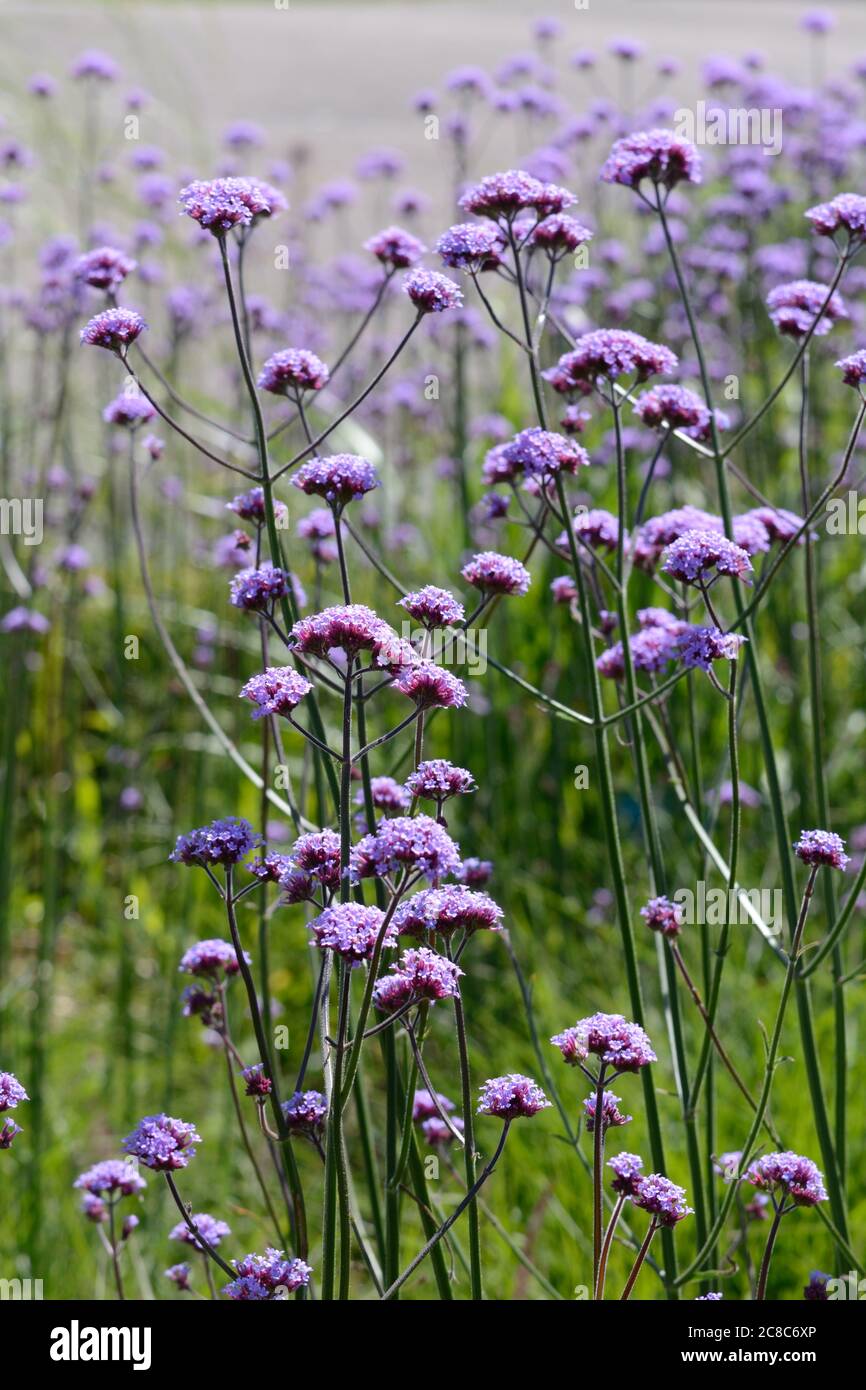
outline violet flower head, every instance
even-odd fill
[[[576,219],[566,214],[554,214],[541,221],[532,229],[527,239],[528,246],[542,250],[553,260],[557,260],[592,241],[593,233]]]
[[[414,266],[423,255],[427,248],[418,238],[400,227],[391,226],[382,230],[364,243],[364,249],[371,253],[389,270],[405,269]]]
[[[533,1116],[551,1105],[541,1088],[531,1078],[518,1074],[509,1074],[487,1080],[482,1084],[477,1113],[494,1117],[509,1122],[517,1118]]]
[[[605,1089],[602,1098],[602,1130],[606,1133],[609,1128],[620,1127],[630,1123],[633,1117],[622,1113],[619,1109],[620,1097]],[[583,1101],[587,1132],[591,1134],[595,1132],[596,1114],[596,1094],[593,1093]]]
[[[445,1146],[452,1144],[455,1140],[453,1129],[448,1125],[436,1114],[422,1122],[421,1129],[425,1142],[432,1147]],[[450,1123],[461,1133],[464,1127],[461,1117],[455,1117]]]
[[[520,432],[509,442],[499,446],[499,454],[512,471],[512,476],[522,475],[539,479],[548,479],[561,472],[576,474],[579,468],[588,466],[590,461],[586,450],[574,440],[534,426]]]
[[[312,683],[291,667],[275,668],[271,667],[247,681],[240,691],[240,697],[251,701],[255,706],[252,717],[256,719],[271,715],[289,715],[313,688]]]
[[[11,1120],[7,1120],[0,1124],[0,1150],[9,1149],[17,1135],[23,1132],[22,1128],[15,1122]]]
[[[113,58],[102,50],[94,49],[87,49],[77,56],[70,69],[70,75],[74,80],[91,79],[96,81],[109,82],[116,80],[119,75],[119,67]]]
[[[125,389],[105,407],[102,413],[103,420],[108,424],[133,430],[153,419],[156,412],[149,400],[137,390]]]
[[[607,1166],[611,1168],[614,1174],[611,1184],[613,1190],[622,1196],[634,1196],[640,1183],[643,1166],[643,1160],[637,1155],[624,1152],[608,1160]]]
[[[263,1063],[258,1063],[242,1069],[241,1074],[245,1087],[245,1095],[249,1097],[262,1097],[271,1093],[273,1088],[272,1080],[265,1074]]]
[[[477,787],[473,776],[467,769],[456,766],[444,759],[433,759],[421,762],[406,780],[406,787],[413,797],[435,801],[440,808],[444,801],[456,795],[464,795],[475,791]]]
[[[174,851],[168,858],[173,862],[202,866],[220,864],[227,868],[242,861],[249,852],[261,843],[261,838],[246,820],[233,817],[229,817],[216,820],[206,826],[191,831],[178,837]]]
[[[208,1213],[195,1213],[190,1217],[204,1241],[213,1248],[218,1247],[222,1240],[231,1234],[231,1229],[226,1222],[213,1217]],[[204,1247],[190,1229],[185,1221],[181,1221],[172,1228],[168,1238],[191,1246],[205,1254]]]
[[[441,1110],[447,1113],[453,1112],[455,1108],[454,1103],[447,1097],[437,1092],[438,1109],[430,1092],[425,1089],[415,1090],[413,1102],[413,1122],[418,1123],[436,1117]]]
[[[290,858],[294,867],[325,886],[334,889],[340,886],[341,845],[340,836],[329,827],[323,830],[311,832],[298,838],[291,847]]]
[[[408,811],[411,803],[411,796],[409,791],[391,776],[379,776],[370,778],[370,791],[372,804],[375,809],[391,814]],[[360,787],[356,793],[354,800],[359,807],[364,807],[366,802],[364,787]]]
[[[560,393],[577,391],[588,395],[598,379],[615,380],[622,376],[633,376],[639,383],[656,374],[669,374],[677,368],[677,357],[667,347],[651,342],[639,334],[627,330],[613,329],[597,329],[577,338],[572,350],[560,357],[556,365],[543,374]]]
[[[224,1287],[223,1294],[232,1301],[273,1301],[283,1299],[290,1293],[309,1284],[312,1268],[300,1259],[287,1259],[281,1250],[268,1248],[264,1255],[248,1254],[242,1261],[234,1262],[238,1277]]]
[[[234,944],[217,938],[199,941],[185,952],[178,968],[180,972],[199,977],[217,979],[224,973],[227,979],[236,974],[240,968]],[[245,951],[245,959],[248,964],[252,961]]]
[[[747,552],[720,533],[704,530],[689,530],[667,547],[663,554],[662,569],[674,578],[686,583],[699,585],[710,582],[721,574],[750,583],[749,576],[754,569]]]
[[[408,273],[403,282],[403,289],[420,314],[439,313],[461,306],[463,301],[462,291],[456,282],[438,272],[417,268]]]
[[[452,226],[439,237],[434,248],[445,266],[475,274],[496,269],[502,262],[506,247],[506,239],[498,226],[487,223],[464,223]]]
[[[577,202],[575,196],[565,189],[552,184],[546,184],[522,170],[510,170],[486,176],[465,192],[459,200],[461,209],[471,214],[509,223],[522,211],[533,210],[542,218],[560,212]]]
[[[602,168],[600,176],[603,181],[638,189],[643,180],[648,179],[657,187],[661,186],[669,191],[682,181],[697,184],[701,182],[701,159],[695,144],[668,130],[657,129],[646,132],[637,132],[617,140]]]
[[[667,896],[661,895],[650,900],[641,908],[640,913],[651,930],[659,932],[667,938],[674,939],[680,935],[683,925],[682,912]]]
[[[458,980],[464,973],[456,964],[424,946],[406,950],[392,967],[393,975],[384,977],[377,982],[373,997],[377,1008],[389,1012],[410,1002],[433,1002],[459,996]]]
[[[352,849],[350,864],[352,882],[371,875],[382,877],[405,870],[412,875],[420,874],[430,878],[440,878],[455,871],[460,865],[459,847],[434,819],[423,814],[413,817],[398,817],[382,821],[373,835],[367,837]]]
[[[443,628],[461,623],[465,615],[464,606],[449,592],[432,585],[427,585],[417,591],[408,593],[396,602],[427,629]]]
[[[230,582],[230,600],[233,606],[249,611],[266,611],[273,603],[289,594],[289,579],[283,570],[267,562],[258,568],[253,567],[247,568],[237,573]]]
[[[841,231],[846,237],[846,250],[852,252],[861,247],[866,237],[866,196],[850,193],[843,193],[836,196],[828,202],[811,208],[805,213],[817,234],[834,238]]]
[[[577,511],[573,520],[573,529],[576,536],[586,545],[611,551],[617,549],[618,541],[619,527],[617,518],[604,509],[593,508],[585,511]],[[557,541],[557,545],[562,549],[567,549],[567,536],[565,532]]]
[[[282,1112],[288,1129],[291,1134],[314,1139],[320,1137],[324,1129],[328,1108],[327,1098],[320,1092],[313,1090],[295,1092],[289,1099],[282,1104]]]
[[[191,1271],[191,1267],[185,1263],[179,1263],[172,1266],[164,1271],[165,1276],[176,1286],[179,1291],[184,1292],[191,1291],[190,1279]]]
[[[597,1013],[578,1021],[576,1025],[550,1041],[561,1050],[566,1061],[574,1062],[583,1060],[589,1052],[597,1055],[602,1063],[613,1066],[617,1071],[636,1072],[642,1067],[658,1060],[647,1035],[639,1025],[627,1021],[622,1015]]]
[[[8,1072],[0,1072],[0,1114],[15,1108],[23,1101],[28,1101],[29,1097],[24,1088],[13,1074]]]
[[[467,582],[480,590],[485,596],[498,594],[523,596],[528,591],[531,581],[531,575],[524,565],[515,558],[490,551],[475,554],[461,570],[461,575]]]
[[[468,698],[467,686],[448,670],[428,661],[420,661],[419,663],[405,668],[393,680],[393,689],[411,699],[419,709],[459,708],[465,705]]]
[[[384,920],[384,915],[378,908],[351,902],[337,904],[328,908],[308,924],[314,938],[315,944],[319,949],[332,951],[354,967],[371,959],[375,945]],[[384,945],[388,947],[395,946],[397,939],[393,925],[389,925],[384,938]]]
[[[234,227],[248,227],[257,219],[270,216],[286,208],[286,201],[282,194],[270,185],[258,179],[228,177],[194,181],[180,190],[179,201],[183,212],[217,237],[223,236]]]
[[[173,1171],[186,1167],[196,1152],[194,1145],[202,1141],[193,1125],[162,1113],[143,1118],[132,1133],[123,1140],[124,1149],[153,1171]]]
[[[736,660],[741,646],[748,639],[735,633],[724,633],[715,626],[691,626],[676,639],[677,652],[686,667],[690,669],[697,668],[709,671],[713,662],[721,660]]]
[[[824,830],[817,830],[802,831],[794,847],[795,854],[801,861],[810,866],[825,866],[844,871],[849,861],[849,857],[845,852],[845,841],[837,834]]]
[[[123,1160],[107,1160],[96,1164],[82,1173],[75,1181],[73,1186],[97,1197],[102,1197],[109,1194],[117,1194],[122,1197],[136,1195],[148,1186],[131,1162]]]
[[[814,1269],[809,1275],[809,1283],[804,1287],[802,1296],[805,1301],[829,1301],[828,1285],[834,1276]]]
[[[411,935],[421,938],[428,932],[449,937],[459,930],[469,934],[482,930],[500,931],[504,914],[502,908],[487,894],[460,884],[424,890],[403,901],[396,910],[393,921],[399,935]]]
[[[358,604],[328,607],[318,613],[301,619],[293,625],[290,636],[292,648],[303,654],[324,657],[333,649],[339,649],[348,657],[354,657],[362,650],[374,650],[392,638],[397,640],[393,630],[368,607]]]
[[[265,362],[259,375],[257,384],[262,389],[274,394],[284,395],[320,390],[326,386],[330,377],[329,367],[314,353],[305,349],[285,349],[272,354]]]
[[[760,1190],[773,1194],[783,1205],[788,1199],[798,1206],[811,1207],[828,1200],[821,1173],[813,1161],[789,1151],[766,1154],[748,1166],[742,1179]]]
[[[89,251],[80,256],[74,265],[73,272],[77,279],[96,289],[115,293],[126,277],[136,268],[136,261],[118,249],[108,246],[102,246]]]
[[[350,454],[338,454],[333,456],[312,458],[302,464],[292,479],[293,485],[308,495],[318,495],[340,510],[350,502],[360,498],[381,484],[374,465],[362,457]]]
[[[866,382],[866,349],[860,349],[853,354],[836,362],[835,366],[842,370],[844,384],[860,389]]]
[[[768,295],[766,301],[771,320],[781,334],[799,340],[811,331],[816,337],[828,334],[837,320],[848,317],[847,309],[840,295],[835,290],[831,295],[829,286],[809,280],[798,280],[774,288]]]
[[[685,1189],[675,1184],[660,1174],[651,1174],[640,1180],[636,1192],[631,1199],[634,1205],[649,1213],[657,1225],[671,1228],[694,1211],[687,1205]]]
[[[640,396],[634,404],[635,413],[647,428],[681,430],[700,442],[706,440],[710,432],[710,412],[699,396],[688,388],[672,384],[662,384],[651,388]]]
[[[101,347],[119,355],[138,338],[147,326],[140,314],[127,308],[114,307],[103,311],[95,316],[81,329],[80,340],[82,344]]]
[[[716,1292],[708,1292],[707,1294],[695,1296],[694,1301],[723,1301],[723,1294]]]

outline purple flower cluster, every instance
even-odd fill
[[[259,387],[273,394],[299,393],[308,390],[319,391],[328,383],[330,374],[327,365],[314,353],[305,349],[287,349],[276,352],[266,360],[258,378]]]
[[[421,661],[402,670],[394,679],[393,688],[413,701],[420,709],[457,708],[464,706],[469,696],[465,685],[449,671],[428,661]]]
[[[845,852],[845,843],[839,835],[825,830],[801,831],[800,837],[794,846],[795,854],[801,861],[810,866],[825,866],[841,870],[845,870],[850,858]]]
[[[309,923],[316,946],[323,950],[331,950],[353,966],[371,959],[375,945],[384,921],[384,914],[376,907],[350,902],[337,904],[328,908]],[[393,925],[388,925],[383,942],[386,947],[396,946],[397,937]]]
[[[472,775],[467,769],[455,766],[445,759],[434,759],[420,762],[414,772],[407,778],[406,787],[413,797],[435,801],[440,812],[444,801],[457,795],[463,795],[476,791],[476,784]]]
[[[13,1074],[8,1072],[0,1072],[0,1114],[17,1107],[20,1102],[30,1100],[24,1088]]]
[[[442,628],[461,623],[465,617],[464,607],[450,592],[428,584],[419,590],[405,594],[398,602],[410,615],[429,629]]]
[[[226,177],[209,180],[196,180],[181,189],[179,200],[183,212],[215,236],[222,236],[235,227],[249,227],[257,218],[269,216],[286,208],[286,200],[278,190],[258,179]]]
[[[636,1192],[639,1184],[642,1180],[643,1160],[637,1155],[624,1152],[608,1160],[607,1165],[612,1169],[614,1176],[611,1185],[614,1191],[623,1196],[633,1196]]]
[[[231,1229],[226,1222],[213,1217],[207,1213],[192,1214],[191,1219],[204,1241],[213,1248],[217,1248],[223,1239],[231,1234]],[[184,1220],[174,1226],[169,1234],[169,1238],[190,1245],[204,1253],[204,1248]]]
[[[667,938],[674,939],[681,934],[683,922],[681,913],[677,906],[666,896],[662,895],[649,900],[640,912],[649,928],[660,933]]]
[[[282,1104],[282,1112],[290,1134],[316,1139],[320,1137],[323,1132],[328,1109],[327,1098],[320,1092],[313,1090],[295,1092],[289,1099]]]
[[[766,1154],[748,1166],[743,1179],[759,1189],[774,1194],[783,1201],[790,1199],[797,1206],[814,1206],[828,1199],[822,1175],[816,1165],[809,1159],[789,1151]]]
[[[202,866],[220,864],[227,868],[239,862],[262,841],[247,820],[234,817],[228,817],[216,820],[207,826],[195,829],[178,837],[174,851],[169,857],[171,861],[185,864]]]
[[[613,329],[597,329],[577,339],[572,350],[561,356],[556,365],[543,374],[559,393],[575,391],[588,394],[599,379],[613,381],[622,376],[633,376],[639,383],[654,375],[672,373],[677,367],[677,357],[667,347],[651,342],[639,334],[627,330]]]
[[[444,265],[476,274],[485,271],[495,270],[502,262],[506,246],[506,241],[499,227],[485,223],[466,223],[454,225],[442,234],[436,242],[435,251],[441,258]]]
[[[689,584],[706,584],[722,574],[748,582],[753,569],[748,553],[718,532],[696,529],[687,531],[665,549],[662,561],[662,570],[674,578]]]
[[[696,147],[689,141],[668,130],[656,129],[645,132],[637,132],[619,139],[614,145],[599,175],[603,181],[636,188],[646,179],[669,190],[684,181],[696,184],[701,183],[701,159]]]
[[[185,952],[178,967],[180,972],[199,977],[207,977],[218,979],[223,972],[227,978],[238,973],[240,966],[235,948],[232,943],[216,938],[199,941]],[[245,962],[250,963],[250,957],[245,953]]]
[[[521,212],[534,211],[540,219],[562,211],[576,202],[575,196],[565,189],[553,184],[545,183],[522,170],[510,170],[487,175],[464,193],[459,200],[460,209],[471,214],[509,223]]]
[[[399,817],[381,822],[374,833],[365,837],[353,847],[350,858],[350,874],[353,883],[370,876],[384,877],[404,871],[412,875],[421,875],[434,879],[442,878],[460,867],[459,847],[435,820],[425,815]]]
[[[362,457],[349,454],[339,454],[333,456],[312,458],[303,464],[292,479],[293,485],[308,495],[319,495],[339,510],[350,502],[363,496],[381,484],[374,465]]]
[[[823,336],[830,332],[835,322],[848,316],[846,307],[840,295],[824,284],[806,280],[800,280],[775,287],[768,295],[766,301],[771,320],[781,334],[797,339],[803,338],[811,331],[817,336]]]
[[[97,1197],[116,1194],[122,1197],[134,1195],[144,1190],[148,1186],[131,1162],[123,1160],[105,1160],[84,1171],[75,1181],[73,1186]]]
[[[75,277],[93,288],[112,293],[116,291],[125,279],[136,267],[136,261],[118,249],[108,246],[102,246],[85,253],[75,263],[73,272]]]
[[[88,321],[80,333],[81,344],[97,346],[119,354],[134,342],[147,327],[141,315],[129,308],[115,307],[103,311]]]
[[[268,1247],[264,1255],[248,1254],[240,1261],[234,1262],[238,1277],[222,1289],[226,1297],[234,1301],[259,1301],[283,1299],[290,1293],[308,1285],[313,1269],[299,1258],[287,1259],[283,1251]]]
[[[273,603],[289,594],[289,577],[279,568],[266,563],[258,568],[252,567],[244,569],[235,575],[230,583],[230,598],[233,606],[249,611],[266,611]]]
[[[194,1145],[202,1141],[193,1125],[161,1113],[157,1115],[144,1117],[131,1134],[123,1140],[123,1148],[147,1167],[157,1171],[172,1171],[186,1167],[196,1152]]]
[[[459,930],[470,934],[479,930],[499,930],[504,913],[497,903],[485,893],[474,890],[462,884],[424,890],[403,901],[396,910],[393,921],[398,934],[423,937],[427,932],[449,937]]]
[[[490,551],[475,554],[461,570],[462,578],[486,595],[524,595],[528,591],[531,581],[531,575],[524,565],[514,558]]]
[[[255,719],[270,715],[289,715],[313,688],[311,683],[291,667],[268,668],[263,672],[254,676],[241,688],[240,697],[251,701],[256,707],[251,716]]]
[[[602,1096],[602,1129],[605,1134],[609,1128],[620,1127],[632,1122],[632,1116],[622,1113],[619,1109],[620,1097],[605,1089]],[[595,1132],[597,1095],[593,1093],[583,1101],[587,1132],[591,1134]]]
[[[531,1078],[518,1074],[509,1074],[486,1080],[481,1087],[477,1113],[498,1118],[509,1122],[517,1118],[533,1116],[551,1105],[543,1091]]]
[[[636,1191],[631,1198],[633,1205],[649,1213],[657,1225],[665,1227],[672,1227],[692,1213],[692,1209],[687,1206],[685,1189],[675,1184],[660,1174],[650,1174],[640,1180]]]
[[[383,265],[392,270],[408,268],[415,265],[427,249],[417,237],[399,227],[391,226],[384,229],[365,242],[364,249],[373,254]]]
[[[576,1024],[551,1038],[552,1044],[560,1049],[565,1061],[572,1065],[583,1062],[590,1053],[597,1055],[603,1064],[612,1066],[619,1072],[636,1072],[642,1067],[657,1060],[646,1032],[638,1025],[627,1021],[622,1015],[597,1013],[580,1020]]]
[[[398,961],[390,967],[394,973],[383,977],[376,983],[373,996],[376,1007],[384,1012],[392,1012],[423,1001],[432,1002],[459,996],[458,979],[465,973],[455,964],[427,947],[405,950]]]
[[[408,273],[403,282],[403,289],[420,314],[437,313],[460,307],[463,301],[462,291],[455,282],[440,273],[420,268],[416,268]]]
[[[741,646],[748,639],[735,633],[724,633],[715,626],[694,626],[689,628],[676,639],[677,651],[686,668],[699,668],[709,672],[713,662],[721,660],[736,660]]]

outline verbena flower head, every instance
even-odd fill
[[[594,508],[574,514],[572,526],[575,534],[584,543],[594,548],[602,548],[612,551],[617,548],[619,531],[618,519],[606,510]],[[564,532],[557,540],[557,545],[562,549],[567,548],[567,538]]]
[[[575,196],[565,189],[552,184],[546,184],[522,170],[510,170],[487,175],[464,193],[459,200],[460,209],[474,215],[488,217],[495,221],[511,222],[518,213],[530,210],[543,217],[558,213],[577,202]]]
[[[293,866],[318,882],[330,888],[338,888],[340,881],[341,847],[340,836],[328,827],[321,831],[311,832],[298,838],[291,848],[290,856]]]
[[[164,1271],[165,1277],[169,1279],[177,1288],[181,1292],[191,1291],[190,1277],[192,1272],[189,1264],[183,1263],[179,1263],[170,1267]]]
[[[399,817],[382,821],[373,835],[368,836],[353,848],[351,859],[351,876],[353,881],[372,875],[382,877],[404,870],[412,874],[419,873],[430,878],[442,878],[459,867],[459,847],[435,820],[425,815],[413,817]]]
[[[408,593],[396,602],[427,629],[443,628],[462,622],[465,615],[464,606],[449,592],[432,585],[427,585],[417,591]]]
[[[566,214],[556,214],[545,218],[535,226],[530,233],[527,240],[529,246],[543,250],[553,259],[558,259],[589,243],[594,234],[576,219]]]
[[[674,939],[680,935],[683,923],[681,910],[665,895],[650,899],[640,911],[648,927],[653,930],[659,932],[667,938]]]
[[[73,1186],[98,1197],[116,1193],[122,1196],[131,1196],[143,1191],[147,1185],[132,1163],[122,1160],[107,1160],[96,1164],[82,1173],[75,1181]]]
[[[408,268],[415,265],[427,249],[419,239],[400,227],[391,226],[384,229],[365,242],[364,249],[370,252],[384,265],[392,270]]]
[[[123,1140],[123,1148],[147,1167],[157,1171],[172,1171],[186,1167],[196,1152],[194,1145],[202,1141],[193,1125],[163,1113],[143,1118],[132,1133]]]
[[[762,1190],[773,1193],[783,1201],[790,1199],[797,1206],[814,1206],[828,1199],[821,1173],[813,1161],[789,1151],[766,1154],[748,1166],[743,1180]]]
[[[337,904],[328,908],[309,923],[316,945],[323,950],[330,950],[354,966],[371,958],[385,915],[376,907],[349,902]],[[393,925],[388,925],[383,944],[388,947],[396,945],[397,938]]]
[[[662,565],[664,572],[683,582],[691,584],[705,583],[719,575],[727,575],[750,583],[748,577],[754,569],[747,552],[719,533],[705,530],[688,530],[664,550]]]
[[[645,179],[669,191],[682,181],[697,184],[701,182],[701,159],[695,144],[671,131],[662,129],[633,133],[616,141],[599,175],[603,181],[637,189]]]
[[[332,649],[339,649],[348,657],[352,657],[362,650],[373,650],[396,636],[391,628],[368,607],[358,604],[328,607],[318,613],[301,619],[293,625],[290,635],[292,648],[304,654],[325,657]]]
[[[204,1241],[213,1248],[217,1248],[223,1239],[231,1234],[231,1229],[227,1223],[206,1213],[195,1213],[191,1218]],[[174,1226],[169,1234],[169,1238],[194,1247],[204,1253],[204,1248],[185,1222],[181,1221]]]
[[[454,1142],[455,1136],[452,1128],[445,1124],[443,1120],[436,1114],[422,1122],[421,1128],[424,1139],[427,1144],[433,1147],[448,1145]],[[461,1133],[464,1127],[461,1117],[455,1117],[450,1123]]]
[[[632,548],[635,564],[645,570],[651,570],[658,561],[666,547],[690,530],[709,530],[724,533],[724,525],[720,518],[693,506],[687,505],[648,519],[636,534]]]
[[[118,249],[108,246],[101,246],[85,253],[75,262],[73,273],[77,279],[99,290],[115,292],[126,278],[136,267],[136,261]]]
[[[90,79],[107,83],[115,80],[119,77],[120,71],[118,65],[110,55],[101,50],[95,49],[86,49],[74,61],[70,69],[70,74],[75,80]]]
[[[427,932],[448,937],[459,930],[470,934],[479,930],[499,930],[504,915],[500,906],[487,894],[460,884],[425,890],[405,900],[398,906],[393,919],[398,934],[423,937]]]
[[[282,1250],[268,1248],[264,1255],[248,1254],[240,1261],[234,1262],[238,1277],[224,1287],[223,1294],[232,1301],[253,1301],[276,1300],[309,1284],[313,1268],[299,1259],[287,1259]]]
[[[107,424],[134,429],[153,419],[156,413],[154,408],[144,395],[135,390],[124,390],[103,409],[102,418]]]
[[[191,831],[178,837],[174,851],[169,857],[172,862],[201,866],[220,864],[226,867],[239,863],[253,849],[261,843],[261,838],[244,818],[228,817],[215,820],[211,824]]]
[[[266,563],[258,568],[250,567],[238,572],[230,582],[230,600],[233,606],[249,611],[265,611],[278,600],[289,594],[289,578],[283,570]]]
[[[477,1113],[509,1121],[523,1117],[531,1117],[551,1105],[543,1091],[531,1078],[518,1074],[510,1074],[486,1080],[482,1085]]]
[[[828,202],[811,207],[805,214],[818,234],[834,238],[841,231],[845,236],[848,249],[853,250],[860,246],[866,238],[866,196],[850,193],[843,193],[836,196]]]
[[[836,362],[835,365],[842,371],[844,383],[856,388],[861,388],[866,382],[866,349],[860,349],[853,354]]]
[[[302,1092],[297,1090],[282,1106],[282,1110],[288,1130],[292,1134],[317,1139],[323,1132],[328,1109],[327,1097],[314,1089]]]
[[[273,1085],[271,1080],[265,1073],[263,1063],[258,1063],[242,1069],[241,1075],[245,1085],[245,1095],[251,1097],[262,1097],[272,1093]]]
[[[542,479],[550,478],[560,472],[575,474],[579,468],[588,466],[590,461],[586,450],[571,438],[536,427],[532,427],[518,433],[510,442],[499,446],[498,452],[502,460],[509,466],[512,477],[521,476]]]
[[[607,1165],[615,1173],[611,1185],[614,1191],[623,1196],[633,1196],[641,1179],[641,1175],[643,1168],[643,1160],[637,1155],[624,1152],[608,1160]]]
[[[415,770],[406,780],[406,786],[412,796],[435,801],[440,807],[444,801],[454,796],[470,793],[477,789],[473,776],[467,769],[456,766],[444,759],[433,759],[421,762]]]
[[[809,1283],[803,1288],[803,1300],[808,1301],[829,1301],[828,1284],[834,1276],[817,1270],[812,1270],[809,1275]]]
[[[194,181],[182,189],[179,196],[182,211],[216,236],[223,236],[234,227],[248,227],[257,219],[269,216],[286,208],[286,200],[278,190],[258,179],[226,177]]]
[[[687,1205],[685,1189],[675,1184],[660,1174],[651,1174],[640,1180],[635,1193],[631,1199],[634,1205],[649,1213],[658,1225],[671,1228],[694,1211]]]
[[[136,340],[147,326],[140,314],[127,308],[115,307],[103,311],[89,320],[80,333],[81,344],[97,346],[119,354]]]
[[[370,791],[372,804],[375,809],[391,814],[409,810],[412,797],[405,787],[388,775],[370,778]],[[356,805],[363,808],[366,803],[365,790],[359,787],[354,799]]]
[[[619,329],[597,329],[577,338],[572,350],[562,356],[554,367],[543,374],[560,393],[579,391],[587,395],[599,378],[613,381],[622,376],[633,376],[639,383],[654,375],[671,373],[677,368],[677,357],[667,347],[651,342],[638,333]]]
[[[630,1123],[633,1117],[622,1113],[619,1108],[620,1097],[605,1089],[602,1098],[602,1128],[605,1133],[609,1128],[620,1127]],[[596,1116],[596,1094],[593,1093],[583,1101],[587,1132],[591,1134],[595,1132]]]
[[[24,1088],[13,1074],[8,1072],[0,1072],[0,1113],[16,1108],[20,1102],[30,1100]]]
[[[393,688],[410,699],[421,709],[448,708],[459,708],[466,704],[468,693],[464,684],[448,670],[428,661],[422,661],[417,664],[406,668],[394,679]]]
[[[709,672],[713,662],[721,660],[736,660],[741,645],[748,639],[735,633],[724,633],[715,626],[693,626],[676,638],[676,651],[687,668],[699,668]]]
[[[437,1092],[438,1109],[429,1091],[425,1089],[415,1090],[413,1102],[413,1122],[418,1123],[436,1117],[440,1110],[450,1114],[455,1108],[454,1103],[447,1097]]]
[[[459,996],[458,979],[465,973],[455,964],[425,946],[404,951],[398,962],[391,967],[394,974],[378,981],[374,991],[374,1001],[379,1009],[389,1012],[410,1002],[432,1002]]]
[[[263,882],[279,882],[283,875],[291,869],[291,861],[288,856],[272,852],[268,852],[260,858],[253,861],[245,866],[250,873]]]
[[[207,939],[197,943],[185,952],[178,967],[180,972],[196,976],[217,979],[224,973],[227,978],[237,974],[240,968],[236,951],[233,943],[218,939]],[[250,964],[250,958],[245,952],[245,960]]]
[[[494,270],[502,263],[507,243],[499,226],[483,223],[465,223],[452,226],[438,238],[434,249],[446,266],[466,271],[471,274]]]
[[[800,837],[794,846],[795,854],[801,861],[810,866],[826,866],[841,870],[845,870],[850,858],[845,852],[845,841],[833,832],[818,829],[807,831],[801,831]]]
[[[775,287],[768,295],[766,302],[772,322],[781,334],[797,339],[803,338],[812,330],[815,336],[823,336],[829,333],[835,322],[848,316],[846,307],[840,295],[835,290],[831,295],[829,285],[806,280],[799,280]]]
[[[403,282],[403,290],[420,313],[438,313],[460,307],[463,301],[462,291],[456,283],[440,273],[420,268],[416,268],[408,273]]]
[[[319,391],[329,382],[330,372],[325,363],[314,353],[305,349],[287,349],[276,352],[266,360],[258,377],[258,386],[273,394],[283,395],[311,390]]]
[[[652,429],[670,429],[684,431],[692,438],[703,442],[710,434],[710,412],[699,396],[688,388],[672,384],[662,384],[651,388],[640,396],[634,404],[634,411],[643,424]]]
[[[579,1020],[577,1024],[551,1039],[552,1043],[561,1049],[565,1061],[573,1064],[584,1060],[590,1052],[597,1055],[602,1062],[615,1067],[616,1071],[635,1071],[657,1060],[646,1032],[638,1025],[627,1021],[622,1015],[597,1013]]]
[[[6,1120],[0,1126],[0,1150],[9,1149],[17,1135],[23,1132],[22,1128],[15,1122],[11,1120]]]
[[[302,464],[291,480],[293,485],[308,495],[318,495],[340,509],[350,502],[358,499],[379,486],[380,482],[374,465],[362,457],[350,454],[339,454],[331,456],[311,459]]]
[[[256,707],[251,716],[255,719],[270,715],[289,715],[313,688],[312,683],[291,667],[275,668],[271,667],[247,681],[240,691],[240,697],[251,701]]]
[[[524,565],[514,558],[491,551],[475,554],[461,571],[462,578],[486,595],[498,594],[523,596],[528,591],[531,581],[531,575]]]
[[[226,504],[226,509],[231,511],[241,519],[252,522],[258,526],[264,525],[267,518],[264,490],[259,486],[255,486],[244,493],[236,495],[231,501]],[[285,516],[287,510],[284,503],[274,500],[275,517],[278,521]]]

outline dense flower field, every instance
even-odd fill
[[[866,60],[837,72],[827,58],[832,16],[812,10],[801,19],[803,86],[779,78],[761,54],[709,55],[698,75],[624,37],[600,52],[570,50],[559,20],[537,20],[522,51],[497,69],[455,66],[394,117],[438,150],[442,188],[415,187],[411,154],[376,147],[340,180],[319,180],[314,147],[246,119],[229,124],[207,167],[190,168],[182,125],[164,149],[147,141],[149,93],[105,51],[69,55],[68,70],[19,78],[0,130],[0,422],[3,687],[0,907],[0,1277],[42,1280],[46,1299],[830,1300],[864,1274],[866,1175],[862,1146],[864,925],[862,430],[866,406]],[[79,168],[54,170],[52,131],[79,124]],[[488,163],[490,132],[512,150],[513,167]]]

